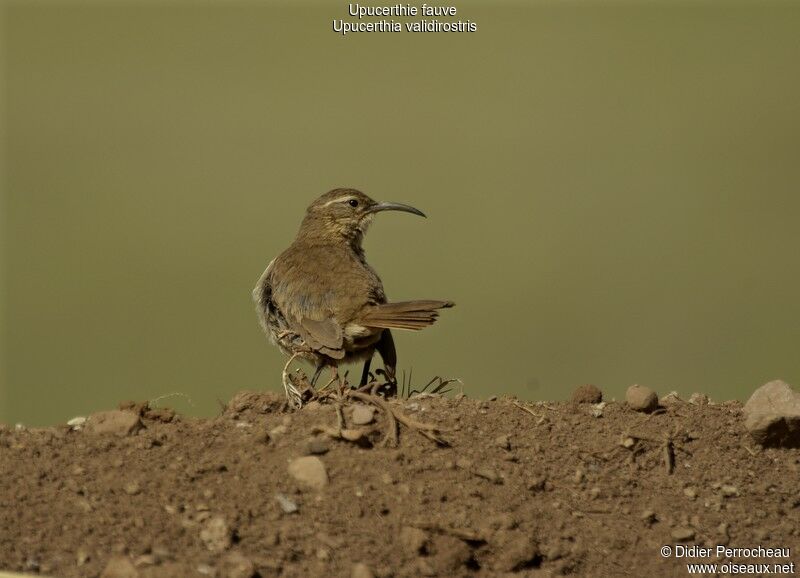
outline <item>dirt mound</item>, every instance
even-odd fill
[[[288,412],[281,397],[247,391],[234,398],[218,418],[195,420],[141,404],[123,404],[123,414],[104,415],[103,428],[77,419],[74,425],[32,430],[0,427],[0,568],[58,576],[293,577],[540,576],[570,574],[585,576],[687,576],[686,559],[662,558],[660,547],[675,543],[800,548],[800,449],[760,449],[745,433],[740,402],[696,405],[677,400],[653,414],[636,413],[624,404],[522,403],[512,399],[478,401],[466,398],[421,397],[391,402],[391,407],[414,421],[439,425],[444,443],[437,443],[400,423],[398,448],[385,443],[388,422],[384,411],[345,407],[341,415],[348,430],[368,433],[342,437],[336,406],[314,403],[300,411]]]

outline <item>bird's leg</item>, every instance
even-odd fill
[[[392,335],[389,329],[385,329],[375,348],[381,356],[385,369],[384,374],[387,381],[396,394],[397,386],[396,376],[397,358],[396,350]]]
[[[371,355],[365,362],[363,367],[361,379],[359,386],[360,388],[368,384],[371,363],[372,357],[371,359]]]
[[[332,373],[331,383],[338,382],[339,389],[339,393],[340,397],[344,397],[345,387],[345,380],[341,378],[339,374],[337,365],[331,365],[331,375]]]
[[[322,372],[325,366],[325,364],[323,363],[319,363],[316,368],[315,372],[310,382],[312,387],[316,387],[316,383]]]
[[[334,365],[330,365],[332,373],[332,377],[324,386],[317,390],[318,394],[326,390],[333,384],[339,380],[338,372],[338,368]],[[317,369],[314,379],[315,380],[319,377],[326,364],[322,363]]]

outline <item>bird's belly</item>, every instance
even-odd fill
[[[353,323],[348,323],[343,329],[343,344],[346,351],[351,352],[359,351],[373,346],[380,338],[383,329],[366,327]]]

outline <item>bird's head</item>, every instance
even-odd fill
[[[374,216],[377,212],[392,210],[408,212],[424,217],[424,213],[411,206],[399,203],[389,202],[377,202],[358,190],[347,188],[339,188],[330,191],[317,198],[308,208],[300,230],[300,235],[311,236],[322,236],[333,241],[339,239],[360,243]]]

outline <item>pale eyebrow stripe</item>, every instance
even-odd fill
[[[322,205],[326,207],[334,203],[341,202],[354,198],[356,198],[351,195],[347,195],[329,201]]]

